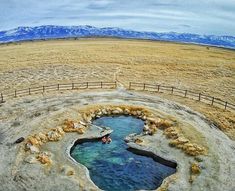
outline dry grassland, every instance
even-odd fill
[[[211,95],[233,103],[235,103],[235,51],[223,49],[202,46],[139,40],[97,39],[81,39],[79,40],[55,40],[35,42],[27,42],[4,45],[0,45],[0,91],[6,91],[10,89],[18,89],[35,85],[51,84],[64,82],[95,81],[112,81],[116,79],[126,85],[129,81],[138,82],[147,82],[171,85],[181,88],[197,91]],[[170,99],[174,99],[187,105],[204,114],[223,129],[235,129],[235,113],[227,112],[204,105],[185,99],[171,96],[166,96]],[[228,130],[235,137],[234,131]]]

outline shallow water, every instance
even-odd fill
[[[71,152],[71,155],[74,159],[88,168],[92,181],[101,189],[109,191],[127,191],[145,189],[152,190],[150,189],[155,189],[160,186],[164,178],[174,173],[175,169],[163,165],[153,160],[152,158],[143,156],[137,155],[127,150],[127,145],[124,141],[124,138],[131,133],[141,133],[143,129],[144,123],[142,120],[129,116],[116,116],[112,117],[103,117],[92,122],[96,125],[109,127],[114,130],[111,135],[112,141],[110,144],[102,144],[101,141],[93,142],[86,142],[76,145]]]

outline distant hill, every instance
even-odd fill
[[[118,28],[100,28],[84,25],[86,26],[61,26],[45,25],[47,26],[29,27],[19,27],[11,30],[5,31],[0,31],[0,43],[14,42],[19,41],[31,40],[46,39],[60,38],[79,37],[114,37],[125,38],[144,39],[157,40],[178,42],[189,43],[193,43],[207,45],[222,47],[230,48],[235,49],[235,37],[231,36],[202,35],[183,33],[182,34],[173,32],[166,33],[146,32],[141,32],[129,30],[126,30]]]

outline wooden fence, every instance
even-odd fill
[[[168,86],[156,84],[141,83],[131,82],[129,84],[129,90],[138,90],[151,91],[165,93],[169,93],[175,95],[177,95],[182,97],[189,98],[212,105],[222,108],[226,110],[228,109],[233,110],[235,111],[235,104],[230,103],[226,101],[224,101],[218,98],[210,96],[204,94],[178,88],[177,88],[173,86]]]
[[[2,93],[0,95],[0,103],[4,103],[7,99],[19,97],[29,95],[48,92],[51,91],[73,90],[90,89],[102,89],[100,88],[107,89],[112,89],[117,87],[117,83],[116,81],[114,82],[91,82],[69,83],[49,85],[34,87]],[[189,98],[202,102],[228,110],[228,109],[233,110],[235,111],[235,104],[233,104],[215,97],[209,96],[204,94],[178,88],[172,86],[168,86],[157,84],[139,83],[133,82],[129,82],[129,90],[141,90],[158,92],[165,93],[169,93],[175,95],[181,96],[182,97]]]
[[[19,97],[29,95],[35,94],[48,92],[51,91],[73,90],[90,89],[96,89],[101,88],[108,89],[112,89],[117,87],[117,83],[115,82],[82,82],[78,83],[67,83],[61,84],[47,85],[35,87],[32,87],[24,89],[16,90],[0,94],[0,103],[4,103],[7,99]]]

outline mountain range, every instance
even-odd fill
[[[186,33],[180,33],[170,32],[166,33],[148,32],[140,32],[131,30],[127,30],[119,28],[99,28],[87,25],[83,26],[64,26],[44,25],[46,26],[28,27],[20,27],[13,29],[5,31],[0,31],[0,43],[5,43],[23,41],[32,40],[47,39],[62,38],[66,38],[97,37],[116,37],[121,38],[140,39],[144,39],[165,41],[169,41],[187,43],[192,43],[206,45],[222,47],[228,48],[235,49],[235,37],[231,36],[202,35]]]

